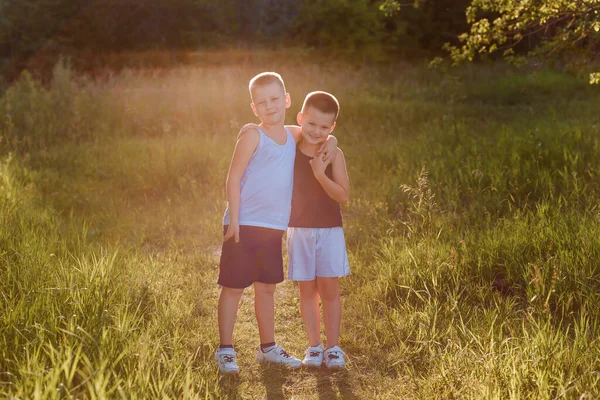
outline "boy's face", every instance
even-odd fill
[[[270,125],[281,123],[285,120],[285,110],[290,107],[291,103],[289,94],[285,92],[283,88],[280,84],[274,82],[269,84],[255,87],[252,91],[252,102],[251,106],[254,113],[263,123]]]
[[[335,129],[335,114],[331,113],[326,113],[309,106],[302,112],[298,113],[297,120],[302,129],[302,138],[311,144],[320,144],[326,141],[327,137]]]

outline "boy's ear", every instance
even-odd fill
[[[333,132],[334,129],[336,125],[336,122],[334,122],[330,129],[330,132],[329,133]]]
[[[255,105],[253,104],[255,103],[251,103],[251,107],[255,116],[258,117],[258,116]]]
[[[302,126],[302,119],[303,115],[302,112],[298,112],[297,117],[297,121],[298,125]]]
[[[286,108],[290,108],[291,106],[291,97],[289,93],[287,93],[285,94]]]

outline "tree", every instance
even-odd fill
[[[450,59],[454,65],[490,54],[500,54],[510,61],[518,63],[531,58],[544,61],[561,58],[585,62],[591,62],[597,59],[600,52],[600,0],[471,0],[471,4],[466,9],[466,18],[470,30],[458,36],[459,45],[447,44],[443,47],[448,51]],[[398,0],[385,0],[382,4],[382,9],[387,12],[397,12],[401,5]],[[590,83],[600,83],[600,73],[591,73]],[[414,4],[419,5],[420,0]]]

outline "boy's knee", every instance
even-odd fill
[[[338,299],[340,296],[338,280],[333,278],[318,279],[318,288],[319,294],[322,300],[327,301],[332,301]]]
[[[275,291],[276,287],[276,284],[269,284],[256,282],[254,285],[255,293],[260,295],[267,296],[274,296]]]
[[[237,297],[242,295],[244,290],[243,288],[236,288],[222,287],[221,292],[222,295],[233,297]]]
[[[313,294],[317,292],[317,286],[316,281],[299,281],[299,289],[301,294]]]
[[[328,302],[334,301],[340,298],[340,296],[339,291],[333,291],[323,290],[318,293],[323,301]]]

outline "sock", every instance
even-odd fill
[[[233,345],[226,345],[220,344],[219,346],[219,350],[220,349],[230,348],[233,349]]]
[[[314,346],[309,346],[312,348],[317,348],[322,345],[322,343],[318,343],[318,344]]]
[[[272,342],[268,343],[262,344],[260,346],[262,352],[265,353],[269,352],[270,351],[274,348],[276,347],[276,342]]]

